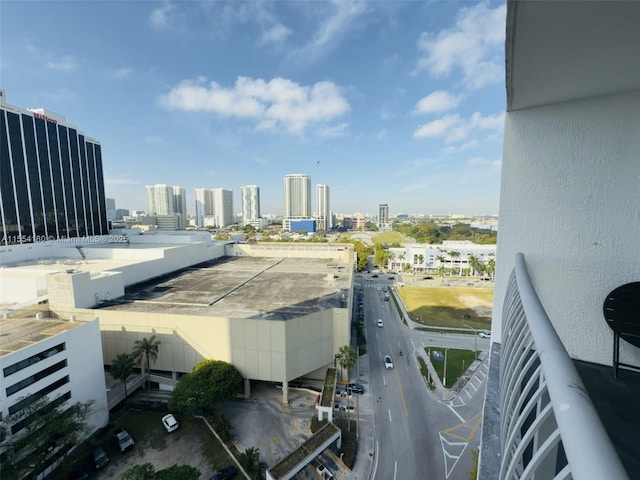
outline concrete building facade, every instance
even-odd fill
[[[261,218],[260,207],[260,188],[256,185],[246,185],[241,187],[242,215],[244,225],[253,225]]]
[[[316,187],[316,212],[317,228],[318,230],[329,231],[332,227],[332,216],[330,208],[330,190],[328,185],[318,184]]]

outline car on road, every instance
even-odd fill
[[[384,360],[385,368],[388,369],[393,369],[394,367],[391,357],[389,355],[385,355]]]
[[[422,278],[425,280],[431,280],[435,279],[431,276],[426,276]]]
[[[383,321],[382,319],[378,319],[377,322],[377,327],[381,327],[379,328],[383,327]]]
[[[491,338],[491,332],[486,330],[479,332],[478,336],[481,338]]]
[[[358,394],[363,394],[364,392],[364,388],[362,384],[356,383],[348,383],[347,386],[347,390],[353,393]]]
[[[380,291],[381,289],[381,288],[379,285],[377,288],[377,291]]]
[[[93,453],[94,465],[96,470],[100,470],[108,464],[110,460],[106,453],[104,449],[99,447],[94,449]]]
[[[396,278],[394,276],[390,276],[389,275],[388,280],[393,280]]]
[[[317,468],[316,466],[316,471],[320,477],[324,480],[332,480],[334,477],[327,467],[322,464],[318,464]]]
[[[174,414],[168,414],[163,417],[162,418],[162,423],[165,428],[168,432],[172,432],[179,428],[179,424],[173,415]]]
[[[119,428],[114,431],[115,437],[117,442],[121,453],[123,453],[134,446],[135,442],[128,432],[123,428]]]
[[[372,277],[370,278],[378,278],[378,274],[374,274],[370,276]]]
[[[229,480],[235,478],[237,474],[237,470],[235,466],[231,465],[222,469],[212,476],[210,480]]]

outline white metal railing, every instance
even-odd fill
[[[515,265],[508,284],[503,311],[500,380],[500,427],[501,455],[500,479],[561,480],[565,479],[588,480],[594,479],[621,480],[629,478],[611,443],[570,358],[549,319],[531,283],[522,253],[517,253]]]

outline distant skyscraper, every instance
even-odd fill
[[[174,202],[173,187],[163,184],[158,184],[154,185],[147,185],[146,187],[148,209],[147,214],[151,216],[166,215],[171,215],[175,213]]]
[[[1,218],[0,245],[42,242],[46,240],[81,237],[108,234],[108,229],[101,148],[97,140],[87,137],[67,122],[64,116],[42,109],[25,109],[6,105],[4,91],[0,90],[0,204]]]
[[[284,198],[283,221],[283,228],[290,231],[290,221],[294,219],[307,219],[311,218],[311,180],[309,176],[302,174],[292,174],[284,177]]]
[[[389,215],[389,208],[388,204],[379,204],[378,225],[378,230],[390,230]]]
[[[110,198],[106,198],[107,220],[112,221],[116,220],[116,203],[115,199]]]
[[[180,214],[186,217],[187,212],[186,203],[186,192],[184,188],[177,186],[173,186],[173,205],[174,213]]]
[[[234,223],[233,208],[233,194],[232,190],[220,188],[212,188],[213,196],[213,208],[214,224],[218,227],[225,227]]]
[[[243,224],[246,225],[259,219],[261,215],[260,212],[260,194],[259,187],[255,185],[241,186],[242,213],[243,217]]]
[[[201,228],[205,226],[205,222],[204,220],[205,216],[212,216],[214,212],[213,209],[213,191],[209,189],[201,188],[195,189],[196,205],[196,226]]]
[[[316,187],[316,201],[317,213],[316,217],[317,221],[317,229],[327,231],[331,229],[331,217],[329,193],[329,185],[319,184]]]

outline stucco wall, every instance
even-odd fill
[[[183,316],[171,314],[132,312],[105,309],[78,311],[80,318],[99,315],[104,359],[108,366],[117,354],[131,352],[135,341],[154,334],[161,343],[157,360],[151,369],[182,372],[190,372],[195,364],[204,359],[222,360],[234,364],[245,378],[269,381],[279,381],[290,380],[332,363],[334,355],[342,345],[348,344],[349,319],[345,309],[329,309],[306,316],[284,321],[261,320],[202,316]]]
[[[602,307],[605,297],[612,289],[627,282],[640,281],[640,92],[598,98],[506,113],[502,172],[493,332],[493,340],[500,341],[501,317],[506,285],[516,251],[523,252],[535,288],[562,341],[572,357],[602,364],[611,364],[612,334],[603,317]],[[623,345],[621,352],[624,361],[640,364],[640,352],[633,347]]]
[[[2,366],[8,366],[47,350],[61,343],[65,342],[65,350],[42,360],[3,379],[0,391],[0,403],[4,417],[8,416],[8,408],[22,398],[35,393],[65,376],[69,375],[69,383],[63,385],[49,394],[49,398],[53,399],[70,390],[72,395],[70,402],[79,402],[92,401],[92,413],[87,419],[89,434],[106,425],[108,421],[108,413],[100,334],[98,320],[92,320],[78,325],[77,327],[35,342],[30,346],[2,356]],[[35,382],[7,399],[5,388],[33,375],[63,360],[67,359],[67,366]],[[52,323],[52,331],[56,328]]]

